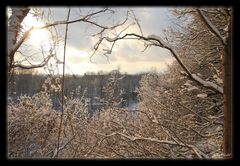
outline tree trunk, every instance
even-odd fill
[[[31,9],[26,7],[20,8],[14,8],[13,6],[12,10],[12,14],[9,19],[8,32],[8,63],[9,71],[11,70],[13,61],[14,61],[14,56],[15,52],[10,54],[11,50],[16,43],[17,42],[17,38],[21,29],[21,24],[23,20],[27,15],[30,10]]]
[[[224,146],[223,146],[225,158],[228,159],[232,157],[232,112],[232,51],[231,53],[232,47],[232,43],[231,38],[232,40],[231,25],[230,27],[229,34],[226,40],[225,49],[224,47],[223,64],[223,70],[224,90]]]

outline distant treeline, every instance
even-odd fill
[[[131,75],[125,73],[125,74],[120,73],[118,70],[114,70],[109,73],[87,74],[82,75],[84,76],[68,75],[65,76],[65,81],[64,92],[65,96],[75,98],[81,97],[84,93],[85,97],[90,99],[90,103],[93,105],[94,101],[98,98],[103,98],[105,94],[104,88],[111,77],[122,78],[118,80],[117,87],[113,87],[116,89],[117,88],[116,92],[122,91],[121,98],[125,101],[122,103],[122,107],[128,107],[133,103],[137,103],[137,97],[136,88],[138,88],[140,79],[143,74]],[[8,85],[8,97],[16,101],[17,97],[24,95],[30,96],[43,90],[43,86],[47,78],[52,77],[45,75],[36,75],[28,73],[29,74],[14,74],[11,79],[11,81]],[[53,88],[50,87],[48,90],[52,97],[59,95],[59,92],[54,92]],[[50,82],[50,84],[55,84],[55,82]],[[60,86],[61,81],[57,82]],[[56,75],[52,80],[56,79]],[[62,78],[59,79],[62,80]],[[118,95],[120,94],[115,94]]]

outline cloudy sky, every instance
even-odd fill
[[[69,24],[68,33],[66,53],[66,66],[67,64],[66,72],[70,74],[83,74],[87,72],[96,72],[100,71],[108,72],[119,67],[121,72],[126,72],[132,74],[149,71],[155,69],[160,72],[167,69],[167,64],[171,64],[174,60],[168,51],[158,47],[150,47],[145,52],[141,52],[144,48],[144,42],[136,40],[121,40],[116,43],[112,53],[108,56],[108,60],[104,55],[102,50],[110,47],[109,43],[103,43],[102,47],[99,50],[92,58],[90,62],[90,57],[94,46],[98,40],[97,36],[93,37],[92,35],[100,31],[101,29],[88,23],[78,22],[79,23]],[[171,25],[172,16],[169,8],[157,7],[136,7],[132,8],[124,7],[119,8],[111,8],[116,12],[113,14],[107,13],[100,14],[93,18],[92,20],[104,26],[110,26],[119,22],[122,22],[125,18],[128,10],[132,10],[139,21],[144,37],[153,34],[161,36],[164,29]],[[68,8],[49,8],[41,8],[44,13],[44,20],[37,21],[37,23],[29,16],[29,21],[26,17],[25,23],[27,27],[30,23],[39,26],[44,25],[44,22],[59,21],[66,20]],[[70,20],[78,19],[90,12],[94,12],[103,9],[101,8],[79,8],[75,7],[71,9]],[[42,41],[46,32],[36,31],[32,34],[32,40],[29,41],[33,47],[39,47],[43,43]],[[114,33],[119,33],[130,24],[134,22],[133,15],[129,13],[129,21],[123,26],[117,28],[116,31],[106,31],[111,35]],[[137,34],[142,34],[136,23],[127,29],[123,34],[133,32]],[[60,61],[63,59],[63,42],[59,45],[57,55]],[[64,32],[66,27],[65,25],[57,25],[56,29],[59,35],[64,36]],[[62,70],[62,66],[58,64],[60,73]],[[34,59],[39,60],[39,56]],[[39,50],[39,48],[35,50]]]

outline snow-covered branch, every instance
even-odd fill
[[[187,147],[193,150],[194,153],[200,158],[207,158],[207,155],[205,154],[196,147],[192,145],[186,144],[184,144],[180,142],[171,141],[167,140],[161,140],[154,138],[149,137],[135,136],[129,136],[123,133],[118,132],[114,132],[108,135],[104,135],[107,137],[110,137],[115,135],[119,135],[128,139],[132,141],[144,140],[146,141],[155,142],[163,144],[176,145],[180,146]]]
[[[220,33],[218,30],[212,23],[204,14],[201,9],[197,9],[197,13],[198,12],[200,17],[208,28],[209,28],[210,31],[217,36],[223,45],[227,44],[226,43],[226,40],[225,39]]]
[[[223,94],[223,88],[212,82],[206,81],[202,79],[195,74],[191,73],[191,72],[187,67],[181,60],[178,55],[172,47],[167,43],[159,36],[155,35],[151,35],[147,37],[133,33],[129,33],[131,34],[125,34],[124,36],[120,37],[110,38],[105,39],[110,42],[115,42],[119,40],[125,39],[129,36],[133,36],[137,38],[130,38],[133,39],[140,39],[154,43],[153,44],[153,45],[164,48],[169,50],[177,61],[181,67],[182,67],[189,77],[191,79],[199,83],[204,86],[213,90],[219,93]]]
[[[116,135],[121,135],[121,136],[126,138],[132,141],[143,140],[154,142],[173,145],[179,145],[175,142],[166,140],[161,140],[154,138],[149,137],[135,136],[129,136],[123,133],[118,132],[114,132],[108,135],[104,135],[107,137],[110,137]]]
[[[159,36],[152,34],[153,35],[149,35],[148,38],[151,39],[157,40],[163,47],[171,48],[170,47],[168,44],[169,43],[167,43]]]
[[[193,79],[204,86],[219,92],[220,93],[224,94],[223,93],[223,88],[212,82],[208,81],[206,81],[201,78],[195,74],[191,74],[192,79]]]

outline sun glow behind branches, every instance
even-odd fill
[[[28,39],[30,40],[32,45],[38,46],[42,44],[43,43],[48,41],[50,37],[50,32],[46,29],[36,29],[31,31]],[[26,18],[23,21],[23,28],[27,30],[31,28],[32,27],[41,27],[45,25],[41,20],[39,20],[31,14],[28,14]]]
[[[66,55],[66,66],[67,64],[66,73],[72,73],[69,69],[70,67],[74,74],[83,74],[88,71],[93,72],[97,72],[98,70],[109,71],[116,69],[120,64],[121,68],[121,71],[133,74],[135,73],[147,71],[151,70],[151,68],[155,68],[160,71],[163,71],[167,69],[166,63],[174,61],[165,52],[161,52],[161,50],[152,48],[148,50],[143,53],[141,52],[144,48],[144,42],[130,41],[118,42],[115,46],[111,55],[109,55],[110,63],[108,63],[107,58],[100,53],[95,55],[92,59],[93,63],[90,62],[91,49],[96,42],[96,40],[92,38],[83,42],[81,40],[85,40],[87,35],[83,25],[77,24],[69,29],[69,35],[67,44]],[[52,35],[48,29],[38,29],[32,31],[29,36],[29,37],[25,43],[28,47],[28,50],[24,53],[28,54],[32,54],[29,50],[33,50],[38,54],[34,54],[34,62],[41,62],[42,58],[42,51],[47,56],[51,47],[57,46],[54,51],[58,60],[53,59],[55,58],[50,59],[49,63],[55,64],[56,62],[59,66],[59,70],[61,74],[63,54],[63,42],[60,42],[60,44],[55,44],[55,39],[54,37],[55,33]],[[23,22],[23,27],[25,31],[29,30],[32,26],[35,27],[41,27],[45,25],[44,20],[38,19],[32,14],[30,12],[25,18]],[[143,26],[144,34],[153,33],[159,33],[159,26],[154,24],[158,22],[151,21],[155,31],[149,26]],[[127,33],[134,32],[138,34],[140,33],[139,28],[135,26],[132,26],[126,31]],[[140,8],[138,13],[140,13],[139,18],[140,16],[143,25],[148,25],[148,21],[141,16],[146,15],[141,13]],[[64,36],[62,29],[57,26],[56,27],[59,36]],[[60,10],[58,14],[59,16],[58,20],[62,20],[62,12],[65,12]],[[151,15],[149,10],[149,18],[156,18]],[[123,29],[119,28],[118,31],[119,32]],[[109,45],[105,45],[105,47],[109,48]],[[78,37],[80,36],[85,36],[82,38]],[[161,58],[162,54],[165,57]],[[53,19],[53,22],[57,19]]]
[[[53,32],[51,33],[48,29],[44,28],[40,29],[34,29],[34,28],[38,28],[42,27],[46,25],[42,19],[35,17],[32,13],[28,13],[28,14],[24,19],[21,25],[22,25],[23,32],[27,32],[32,26],[33,30],[31,30],[26,40],[23,45],[19,48],[20,52],[16,58],[15,57],[16,62],[19,62],[24,65],[28,66],[40,64],[43,62],[46,57],[53,53],[53,54],[57,51],[57,47],[55,45],[54,40],[52,36]],[[38,70],[41,68],[37,69]]]

